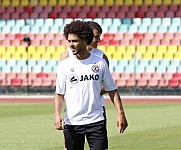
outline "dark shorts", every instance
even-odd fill
[[[104,120],[98,122],[86,125],[65,125],[64,128],[65,147],[68,150],[84,150],[85,136],[87,140],[90,148],[90,150],[103,150],[108,149],[108,145],[106,125],[106,121]]]

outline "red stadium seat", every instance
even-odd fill
[[[13,14],[12,12],[11,18],[13,19],[17,19],[21,18],[20,15],[22,13],[18,12],[14,12]]]
[[[53,12],[57,13],[62,11],[62,6],[58,5],[56,5],[55,7],[54,5],[52,12]]]
[[[126,80],[124,79],[118,79],[120,80],[116,80],[116,85],[119,87],[125,87],[126,85]]]
[[[173,73],[169,72],[165,72],[164,74],[163,72],[163,79],[167,80],[171,80],[173,77]]]
[[[109,41],[110,45],[112,45],[119,46],[120,44],[120,40],[113,39]]]
[[[91,6],[85,5],[87,6],[82,7],[81,11],[85,13],[92,11],[91,10]]]
[[[14,13],[15,11],[15,7],[11,6],[7,6],[9,7],[6,7],[6,12],[9,13]]]
[[[82,11],[82,10],[81,6],[75,5],[76,6],[72,7],[72,12],[78,13],[78,12]]]
[[[151,12],[155,12],[158,11],[159,8],[158,7],[160,6],[156,5],[150,5],[149,11]]]
[[[114,80],[115,81],[119,79],[120,79],[121,75],[120,77],[120,73],[116,72],[112,72],[112,76]]]
[[[177,5],[172,4],[168,6],[168,10],[174,12],[176,12],[178,9]]]
[[[147,86],[150,87],[158,87],[158,80],[154,78],[152,78],[148,80],[148,82]]]
[[[145,17],[145,13],[140,11],[136,13],[136,18],[144,18]]]
[[[20,15],[21,19],[29,19],[29,13],[25,12],[21,13],[21,17]]]
[[[33,19],[38,19],[39,17],[39,13],[37,12],[33,12],[30,14],[30,18]]]
[[[6,39],[6,34],[2,33],[0,33],[0,40],[2,40]]]
[[[24,10],[25,8],[21,6],[17,6],[16,9],[16,11],[14,12],[20,13],[24,12]]]
[[[131,77],[131,73],[127,72],[123,72],[119,75],[121,75],[121,79],[127,80]]]
[[[126,13],[121,11],[117,13],[117,18],[124,19],[126,17]]]
[[[32,13],[34,11],[34,7],[30,6],[27,6],[25,9],[26,12],[28,13]]]
[[[161,87],[168,87],[169,83],[169,80],[165,80],[163,77],[161,80],[159,80],[158,86]]]
[[[6,79],[6,74],[4,72],[0,72],[0,81],[2,81]]]
[[[177,17],[181,18],[181,11],[176,11],[176,13],[175,17]]]
[[[169,87],[174,88],[179,87],[180,83],[180,80],[176,79],[172,78],[174,79],[169,80]]]
[[[48,39],[42,39],[44,40],[40,40],[42,41],[40,42],[42,46],[49,46],[50,44],[50,40]]]
[[[51,72],[47,74],[47,78],[52,79],[50,80],[55,80],[56,78],[56,73],[55,72]]]
[[[112,7],[111,5],[110,12],[119,12],[119,6],[115,5],[113,5]]]
[[[41,72],[37,74],[37,77],[40,78],[47,78],[48,74],[47,76],[47,73]]]
[[[107,14],[107,18],[113,18],[111,19],[116,18],[116,13],[114,12],[108,12]]]
[[[51,87],[52,85],[52,80],[48,78],[43,78],[42,81],[42,85],[40,86],[45,87]]]
[[[152,73],[148,72],[143,72],[141,76],[142,79],[148,80],[152,78]]]
[[[92,6],[91,11],[95,13],[101,12],[100,11],[100,7],[95,5],[96,6]]]
[[[147,13],[146,11],[145,18],[154,18],[155,16],[155,12],[149,11]]]
[[[169,11],[168,10],[168,5],[163,5],[163,4],[159,6],[159,10],[165,12]]]
[[[79,12],[77,15],[78,18],[87,18],[87,14],[84,12]]]
[[[58,18],[58,14],[55,12],[50,12],[49,17],[50,18],[54,19],[57,18]]]
[[[11,80],[10,81],[15,78],[16,78],[16,73],[12,72],[10,72],[6,74],[6,75],[7,80]]]
[[[181,81],[181,72],[178,72],[173,74],[173,78]]]
[[[29,72],[28,74],[28,78],[29,80],[33,80],[33,79],[37,78],[37,73],[33,72]]]
[[[164,18],[165,16],[165,12],[161,11],[157,11],[155,14],[155,17],[158,18]]]
[[[122,13],[123,12],[128,12],[129,10],[129,6],[127,5],[123,5],[121,6],[119,11]]]
[[[15,78],[11,80],[11,86],[16,87],[20,87],[22,83],[22,80],[17,78]]]
[[[148,81],[146,79],[142,79],[142,78],[137,81],[137,86],[140,87],[147,87]]]
[[[62,19],[68,18],[68,16],[67,12],[60,12],[58,15],[59,18],[64,18]]]
[[[12,39],[11,45],[13,46],[17,46],[21,45],[21,41],[18,39],[14,39],[13,41]]]
[[[134,12],[138,12],[139,10],[139,6],[137,5],[131,5],[129,9],[129,11]]]
[[[128,18],[132,19],[136,17],[136,14],[133,12],[128,11],[126,14],[126,18]]]
[[[32,84],[32,80],[30,79],[27,80],[27,77],[26,79],[22,79],[22,81],[21,86],[26,87],[27,86],[31,86]]]
[[[27,78],[27,73],[23,72],[19,72],[19,74],[18,72],[16,77],[19,79],[23,80]]]
[[[0,13],[4,13],[6,9],[4,8],[6,7],[0,6]]]
[[[49,18],[48,17],[48,13],[47,12],[43,12],[39,14],[39,17],[45,19]]]
[[[50,41],[50,45],[55,46],[59,46],[61,43],[62,42],[58,39],[54,39]]]
[[[149,6],[147,5],[143,5],[145,4],[141,5],[140,6],[139,10],[142,12],[148,12],[149,8]]]
[[[11,80],[4,80],[0,82],[0,86],[3,87],[10,87],[11,85]]]
[[[38,5],[40,6],[35,6],[34,8],[34,12],[40,13],[43,12],[43,6],[42,6]]]
[[[62,8],[62,12],[64,12],[69,13],[67,12],[72,12],[72,7],[67,5],[63,7]]]
[[[98,18],[103,18],[101,19],[106,18],[106,12],[98,12],[96,16]]]
[[[161,80],[163,77],[162,78],[162,73],[158,72],[154,72],[153,74],[152,72],[152,78],[157,80]]]
[[[135,87],[136,86],[136,82],[135,78],[132,78],[128,79],[126,83],[126,87]]]
[[[169,12],[165,12],[165,17],[168,18],[173,18],[174,16],[174,12],[172,11],[167,11]]]
[[[44,10],[43,8],[44,12],[49,13],[53,11],[53,10],[52,6],[48,5],[46,5],[45,7],[44,5]]]
[[[134,78],[132,79],[137,80],[141,78],[141,74],[143,73],[135,72],[133,73],[131,73],[131,77],[129,78]]]
[[[72,18],[73,19],[77,18],[77,16],[78,16],[76,12],[69,12],[68,14],[68,18]]]
[[[34,87],[41,87],[42,85],[42,78],[36,78],[32,80],[32,82],[31,86]]]
[[[10,40],[14,40],[15,38],[15,34],[9,33],[7,34],[6,35],[6,39]]]
[[[6,20],[11,18],[10,13],[2,13],[1,18],[2,19]]]

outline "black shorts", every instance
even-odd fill
[[[65,147],[68,150],[84,150],[85,136],[87,140],[90,148],[90,150],[104,150],[108,149],[107,137],[106,122],[105,120],[86,125],[65,125],[64,128]]]

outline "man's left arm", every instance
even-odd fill
[[[122,133],[123,133],[127,127],[128,125],[124,110],[123,108],[121,99],[119,94],[116,88],[115,90],[109,91],[109,95],[112,102],[116,108],[117,110],[117,120],[116,125],[119,129],[121,134]]]
[[[103,58],[106,62],[109,68],[109,61],[106,55],[104,54],[103,53]],[[105,95],[103,94],[107,93],[104,88],[104,87],[103,85],[101,91],[100,95]]]

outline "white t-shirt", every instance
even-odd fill
[[[73,57],[69,57],[66,59],[61,61],[58,67],[56,85],[56,89],[55,93],[62,94],[66,96],[66,106],[64,119],[66,124],[73,125],[84,125],[104,120],[100,93],[102,85],[103,84],[106,91],[110,91],[118,88],[115,84],[110,72],[108,66],[103,59],[97,56],[90,54],[89,58],[82,60],[77,59]]]
[[[95,55],[101,58],[103,58],[104,53],[100,50],[96,48],[92,48],[90,52],[90,53]],[[70,58],[71,57],[73,56],[74,57],[71,50],[69,47],[67,50],[69,54]],[[105,97],[101,96],[101,100],[102,106],[105,106],[105,103],[104,98]]]

